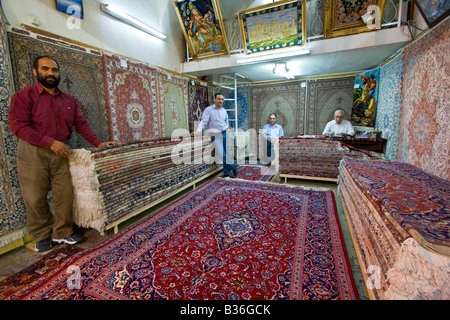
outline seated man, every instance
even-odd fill
[[[280,137],[284,137],[284,132],[282,126],[278,124],[276,124],[277,118],[276,114],[272,113],[269,117],[269,123],[264,126],[263,129],[262,133],[263,137],[267,140],[267,157],[271,159],[272,157],[272,143],[274,143],[276,138],[277,139]]]
[[[323,132],[323,135],[329,136],[340,135],[344,136],[347,135],[352,136],[356,133],[355,132],[351,124],[348,120],[344,120],[344,111],[340,110],[336,110],[334,115],[335,119],[327,123],[327,124]]]

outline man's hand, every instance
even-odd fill
[[[113,141],[109,141],[107,142],[102,143],[96,148],[100,148],[110,145],[114,146],[118,144],[117,142]]]
[[[51,145],[50,148],[56,155],[68,158],[70,154],[70,151],[67,145],[57,140],[54,140]]]

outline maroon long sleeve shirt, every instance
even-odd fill
[[[35,85],[16,92],[12,97],[11,106],[9,113],[9,124],[12,131],[17,137],[33,145],[49,148],[54,140],[62,141],[63,142],[69,140],[74,126],[78,133],[88,142],[97,147],[101,143],[81,113],[79,106],[75,98],[56,89],[55,95],[48,94],[40,84],[36,83]]]

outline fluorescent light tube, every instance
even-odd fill
[[[299,51],[294,51],[275,53],[276,54],[263,55],[252,57],[237,60],[236,62],[239,64],[246,64],[259,62],[264,61],[268,61],[276,59],[290,57],[294,56],[310,54],[312,52],[309,50],[301,50]]]
[[[154,29],[135,18],[128,15],[117,8],[114,7],[107,4],[100,4],[101,10],[106,13],[128,24],[157,38],[162,40],[166,40],[166,36],[160,32]]]

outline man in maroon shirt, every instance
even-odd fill
[[[9,124],[12,131],[18,138],[17,163],[18,175],[22,195],[27,211],[27,228],[30,235],[36,242],[36,251],[40,252],[49,250],[53,242],[60,243],[75,244],[82,241],[82,236],[74,233],[72,215],[73,193],[68,158],[70,152],[66,142],[70,139],[73,127],[92,145],[99,148],[117,143],[112,141],[101,143],[81,113],[78,104],[74,98],[58,89],[60,79],[58,63],[50,57],[42,56],[34,61],[33,72],[37,79],[38,83],[15,93],[12,98],[9,116]],[[53,193],[54,205],[54,215],[50,213],[46,195],[51,187]]]

